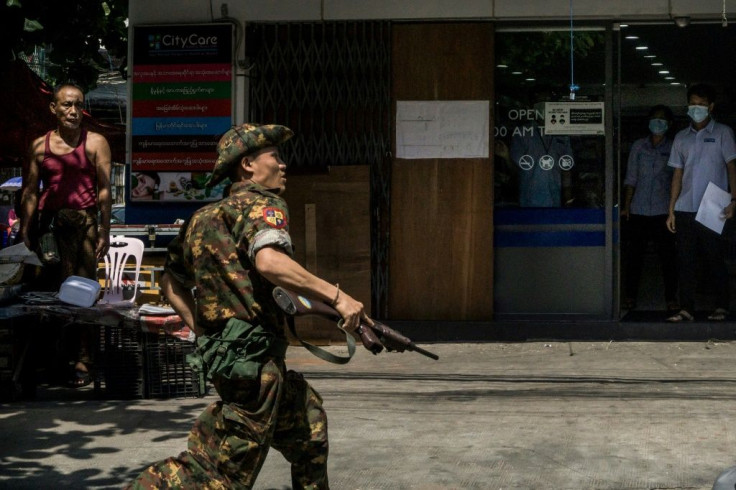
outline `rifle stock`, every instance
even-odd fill
[[[386,325],[374,320],[372,326],[362,322],[356,330],[360,337],[364,347],[374,354],[381,352],[384,347],[389,351],[402,352],[406,350],[416,352],[435,360],[440,359],[437,355],[415,345],[413,341]],[[273,292],[273,296],[276,302],[288,315],[299,316],[314,314],[335,321],[341,320],[339,313],[329,305],[321,301],[310,299],[282,287],[276,287]]]

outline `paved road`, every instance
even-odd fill
[[[709,489],[721,470],[736,463],[736,342],[557,342],[446,344],[426,345],[442,357],[437,362],[410,353],[373,355],[361,350],[347,366],[334,366],[312,357],[301,348],[290,348],[288,365],[304,372],[324,398],[330,421],[331,450],[330,463],[331,488],[339,490],[431,489]],[[167,400],[103,401],[90,399],[90,392],[42,391],[38,401],[0,405],[0,432],[6,440],[0,447],[0,488],[120,488],[146,464],[181,451],[194,418],[214,397]],[[287,464],[277,452],[271,452],[255,489],[290,489]]]

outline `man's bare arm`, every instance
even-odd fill
[[[728,176],[729,188],[732,198],[730,204],[724,208],[723,212],[727,220],[735,216],[736,208],[736,202],[732,199],[736,199],[736,160],[732,160],[727,163],[727,170]]]
[[[34,244],[31,243],[30,228],[35,219],[38,204],[39,168],[44,156],[45,140],[45,136],[35,139],[31,146],[28,157],[22,171],[23,190],[21,196],[21,213],[20,232],[27,247],[31,250]]]
[[[272,247],[265,247],[257,252],[255,259],[255,265],[258,272],[275,285],[283,287],[308,297],[322,300],[332,305],[344,320],[344,328],[349,331],[353,331],[359,326],[361,319],[373,324],[365,313],[363,304],[328,282],[312,274],[278,248]]]
[[[169,302],[174,311],[181,317],[185,324],[193,330],[198,337],[203,333],[196,325],[195,312],[195,301],[190,290],[185,287],[175,278],[165,271],[160,280],[161,293]]]
[[[674,211],[676,202],[679,197],[682,188],[683,168],[675,168],[672,179],[670,200],[669,207],[669,213],[666,224],[670,232],[675,233],[676,229],[675,216]]]
[[[97,204],[100,212],[99,225],[100,231],[96,251],[97,257],[102,259],[109,249],[109,239],[110,225],[112,201],[110,177],[111,173],[111,151],[107,140],[101,134],[89,132],[88,136],[86,152],[96,167],[97,181]]]

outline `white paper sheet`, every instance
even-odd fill
[[[721,234],[725,224],[725,218],[723,215],[723,209],[729,205],[731,200],[731,194],[723,190],[712,182],[709,182],[696,215],[696,220],[717,233]]]
[[[397,158],[410,159],[455,158],[489,158],[489,135],[490,101],[485,100],[475,101],[397,101],[396,136]]]
[[[177,313],[170,307],[164,307],[148,303],[143,305],[139,309],[139,314],[144,315],[173,315]]]

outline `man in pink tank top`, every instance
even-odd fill
[[[40,236],[52,228],[60,254],[60,264],[44,265],[39,282],[47,290],[58,290],[63,280],[72,275],[96,279],[98,262],[108,252],[111,209],[111,150],[104,135],[82,129],[84,94],[77,86],[64,84],[55,89],[50,109],[57,119],[57,128],[34,140],[30,150],[30,157],[23,169],[22,213],[20,231],[24,243],[32,250],[37,250]],[[74,381],[79,380],[78,385],[88,383],[86,352],[71,355],[76,356]],[[86,350],[82,337],[82,351]]]

